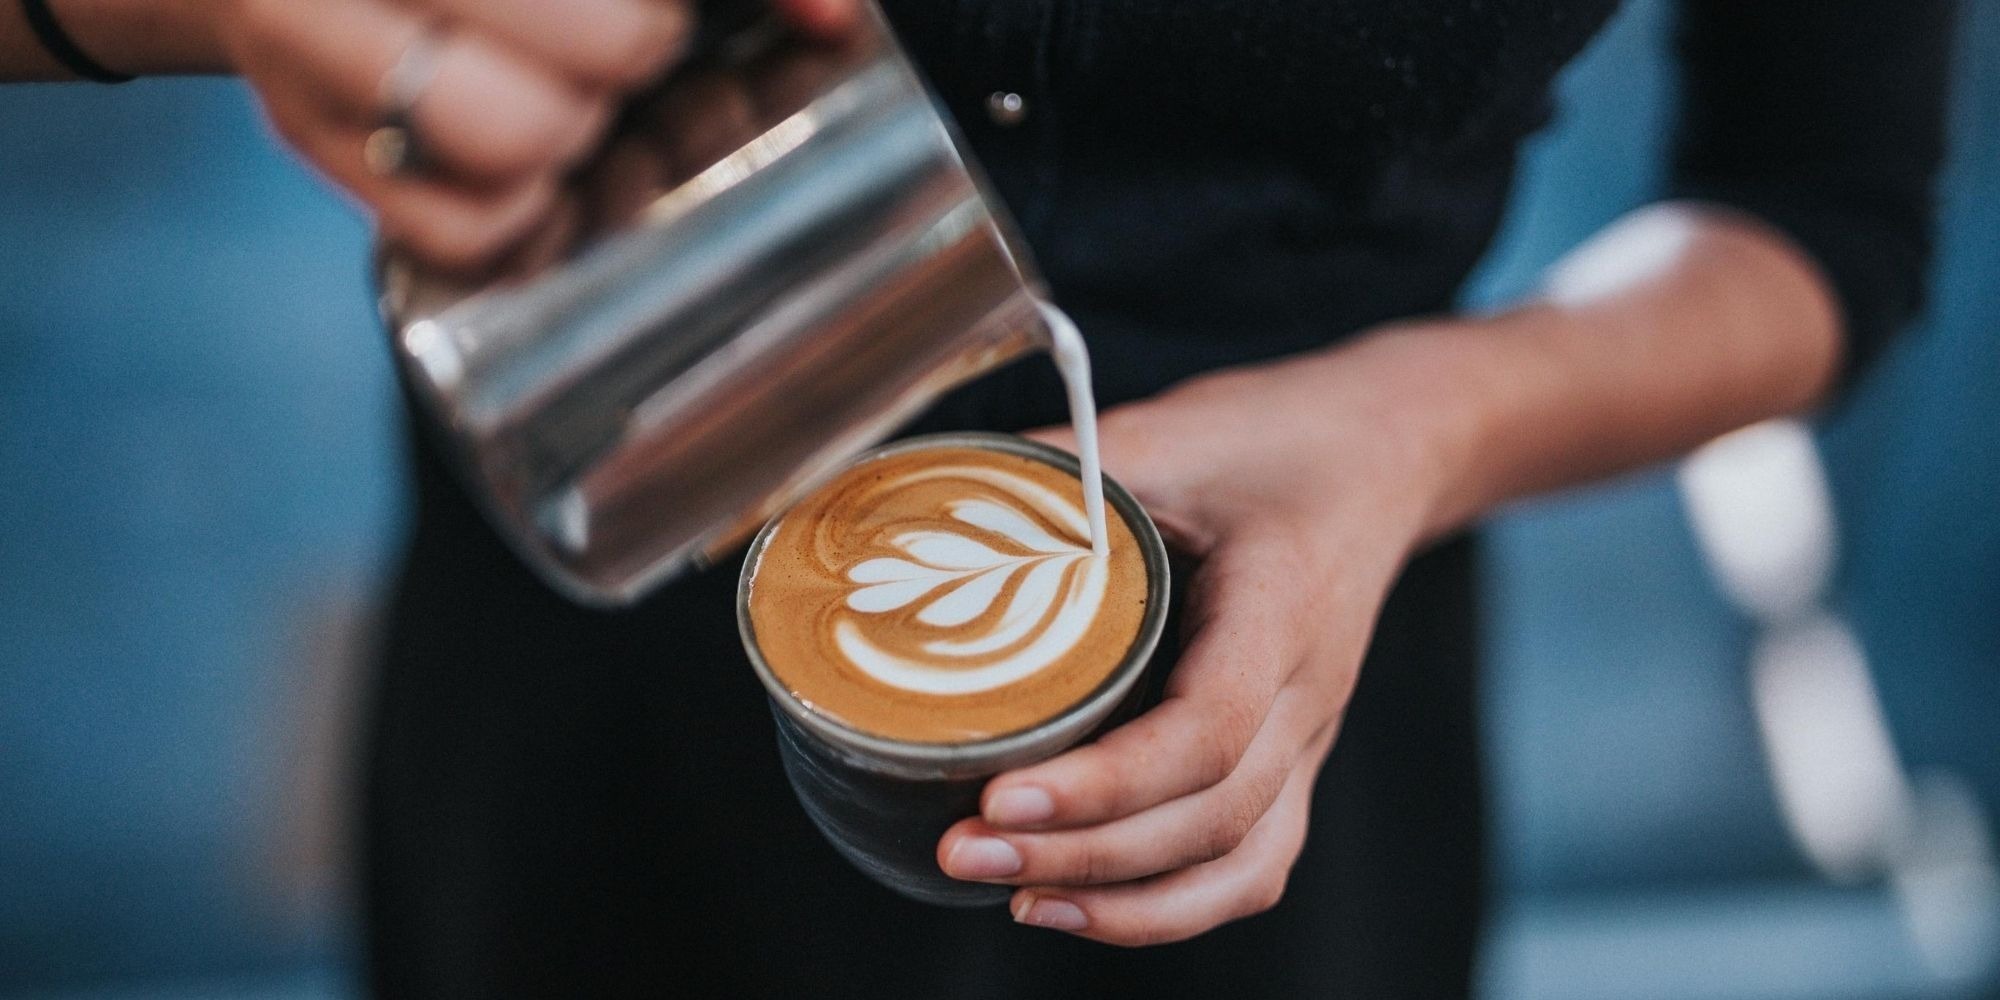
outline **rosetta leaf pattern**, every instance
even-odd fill
[[[1016,574],[1052,560],[1068,561],[1089,551],[1056,538],[1023,513],[992,500],[958,500],[949,508],[954,519],[970,528],[993,533],[1028,551],[1025,556],[1005,553],[965,532],[933,529],[907,531],[890,539],[899,556],[879,556],[857,563],[845,574],[850,582],[862,585],[849,594],[846,603],[852,611],[882,615],[930,599],[917,613],[918,621],[938,628],[957,628],[978,619],[994,605]],[[1018,593],[1006,616],[1011,623],[1025,613],[1045,612],[1055,599],[1054,588],[1034,588],[1036,593]],[[1030,576],[1055,580],[1045,572]]]

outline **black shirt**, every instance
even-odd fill
[[[1114,401],[1219,364],[1307,349],[1376,323],[1445,309],[1494,234],[1510,185],[1517,146],[1551,117],[1551,82],[1616,8],[1609,0],[1241,2],[896,0],[887,6],[1018,217],[1062,304],[1083,318]],[[1887,7],[1862,0],[1684,0],[1678,36],[1682,107],[1669,193],[1720,202],[1765,218],[1793,236],[1831,277],[1846,309],[1852,366],[1863,365],[1918,306],[1928,249],[1931,182],[1942,155],[1941,104],[1949,68],[1949,4],[1933,0]],[[1027,114],[1016,127],[994,125],[983,106],[994,91],[1021,93]]]
[[[1173,947],[1131,953],[1008,925],[1003,914],[931,910],[890,896],[845,867],[805,821],[779,773],[762,693],[743,661],[730,616],[733,566],[676,585],[622,615],[585,611],[554,597],[508,555],[437,461],[418,445],[419,521],[392,615],[372,718],[365,846],[373,980],[384,994],[410,997],[734,995],[891,996],[1453,996],[1467,991],[1483,886],[1475,714],[1471,550],[1461,540],[1415,562],[1388,603],[1342,733],[1315,792],[1312,830],[1284,903],[1271,913]],[[1382,321],[1445,310],[1495,232],[1521,141],[1550,118],[1550,83],[1613,12],[1607,0],[891,0],[885,5],[1017,217],[1056,294],[1090,338],[1103,402],[1133,399],[1200,370],[1318,347]],[[1684,104],[1673,191],[1737,206],[1787,231],[1828,273],[1841,299],[1855,367],[1909,316],[1920,298],[1948,52],[1949,6],[1940,0],[1685,0],[1679,33]],[[953,395],[924,424],[1018,428],[1062,419],[1062,399],[1048,365],[1025,363]],[[1011,126],[987,117],[993,92],[1021,94],[1026,116]]]

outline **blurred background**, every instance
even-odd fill
[[[108,89],[71,86],[0,88],[0,843],[0,998],[355,997],[352,933],[339,873],[353,689],[367,656],[370,614],[403,524],[395,400],[365,272],[366,230],[355,214],[272,145],[243,90],[225,81],[177,81]],[[2000,4],[1970,3],[1966,15],[1930,313],[1858,395],[1818,428],[1766,426],[1711,447],[1686,465],[1508,511],[1492,531],[1488,745],[1495,790],[1498,903],[1481,979],[1488,998],[1931,998],[2000,996],[2000,893],[1993,834],[2000,797],[2000,146]],[[1668,4],[1638,0],[1564,79],[1564,115],[1533,147],[1506,233],[1468,297],[1476,305],[1514,295],[1565,248],[1655,191],[1675,85],[1663,54]]]

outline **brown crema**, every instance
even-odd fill
[[[776,678],[807,708],[863,733],[915,743],[970,743],[1024,731],[1061,715],[1096,691],[1128,655],[1147,613],[1148,588],[1144,556],[1131,527],[1111,509],[1109,556],[1091,556],[1078,477],[1034,458],[976,447],[955,445],[886,454],[849,468],[783,516],[753,569],[747,606],[755,645]]]

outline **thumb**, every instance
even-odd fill
[[[1123,487],[1145,508],[1170,547],[1199,552],[1198,539],[1203,537],[1185,511],[1184,469],[1171,459],[1171,451],[1163,451],[1146,415],[1156,412],[1143,402],[1129,403],[1100,415],[1119,419],[1099,420],[1099,442],[1104,473]],[[1024,437],[1077,454],[1077,439],[1073,428],[1058,425],[1023,432]]]
[[[1097,424],[1097,435],[1103,471],[1144,501],[1152,490],[1152,481],[1165,471],[1158,467],[1156,448],[1151,445],[1146,420],[1130,418],[1145,412],[1144,403],[1132,403],[1101,412]],[[1053,425],[1022,432],[1022,436],[1052,446],[1081,457],[1077,433],[1072,425]]]

